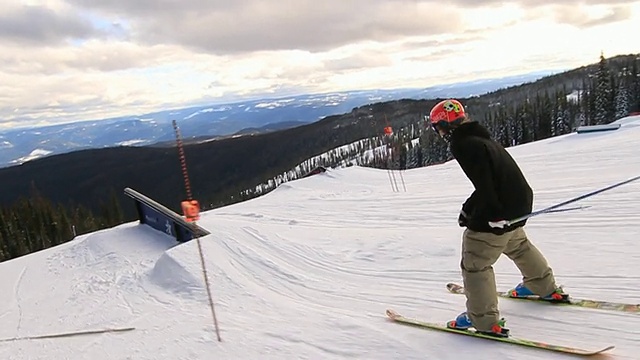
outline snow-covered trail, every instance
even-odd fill
[[[216,340],[195,241],[177,246],[171,239],[143,225],[133,223],[90,234],[63,245],[0,264],[0,338],[109,327],[134,326],[136,330],[124,333],[0,343],[0,359],[461,359],[565,359],[569,356],[399,325],[388,322],[383,312],[390,307],[406,315],[444,323],[464,310],[465,297],[447,293],[445,283],[460,282],[459,262],[462,229],[456,223],[459,207],[473,189],[455,162],[442,165],[393,173],[398,181],[404,180],[408,192],[392,192],[388,171],[355,167],[342,169],[288,183],[264,197],[203,213],[199,224],[213,233],[202,240],[223,342]],[[640,232],[640,180],[581,201],[588,209],[531,218],[527,228],[530,238],[545,253],[559,281],[573,296],[640,303]],[[614,132],[558,137],[509,149],[520,163],[536,193],[536,210],[640,174],[640,119]],[[640,348],[640,315],[564,307],[502,299],[499,306],[514,336],[590,348],[614,344],[610,359],[637,359]],[[495,265],[499,288],[508,288],[521,280],[515,266],[504,257]]]

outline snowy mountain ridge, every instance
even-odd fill
[[[322,94],[307,94],[277,98],[267,98],[218,104],[213,104],[160,111],[153,113],[29,128],[19,128],[0,131],[0,167],[14,166],[38,158],[77,150],[121,146],[143,146],[174,141],[175,137],[171,121],[177,120],[184,138],[227,136],[238,133],[247,128],[257,128],[284,123],[290,126],[317,121],[327,116],[351,112],[353,108],[376,102],[395,100],[406,98],[432,98],[444,96],[464,97],[482,94],[500,88],[532,81],[550,73],[546,71],[504,78],[482,80],[418,89],[406,89],[351,91]]]

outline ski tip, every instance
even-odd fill
[[[608,346],[599,351],[599,353],[600,353],[614,349],[616,347],[613,345],[609,346]]]
[[[395,311],[391,309],[387,309],[386,312],[386,314],[389,318],[394,319],[398,318],[400,315]]]
[[[601,354],[610,350],[614,349],[616,347],[613,345],[609,345],[611,346],[608,346],[599,350],[591,351],[586,351],[578,352],[574,353],[577,355],[588,356],[593,356]]]
[[[446,286],[448,290],[449,291],[453,293],[461,293],[461,291],[463,288],[463,286],[455,283],[447,283]]]

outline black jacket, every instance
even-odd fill
[[[498,143],[492,140],[489,131],[479,123],[472,121],[461,125],[452,132],[450,139],[450,147],[452,154],[474,186],[475,190],[462,206],[463,211],[467,214],[466,225],[470,230],[500,234],[524,226],[527,220],[516,223],[505,229],[495,229],[488,226],[488,221],[511,220],[531,212],[533,203],[533,192],[517,164],[507,151]]]

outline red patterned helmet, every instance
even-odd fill
[[[430,113],[430,121],[433,128],[437,131],[436,126],[438,126],[442,129],[448,131],[451,127],[451,125],[458,125],[466,116],[464,108],[458,100],[452,99],[447,99],[436,104],[432,109]]]

